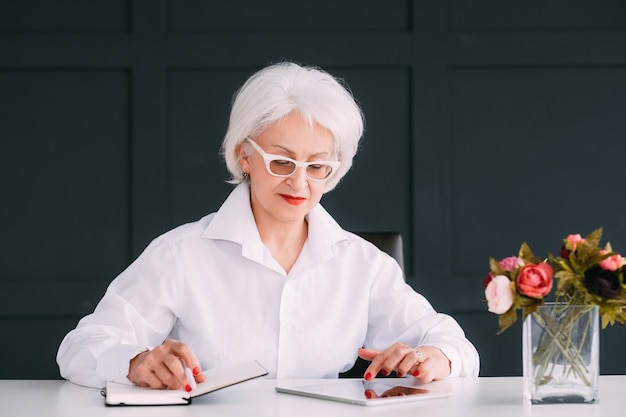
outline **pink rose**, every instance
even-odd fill
[[[602,269],[611,271],[615,271],[620,268],[621,268],[624,263],[623,257],[619,254],[615,254],[602,260],[599,265]],[[604,255],[608,253],[606,250],[599,250],[599,255]]]
[[[578,244],[586,242],[585,241],[585,239],[579,234],[569,234],[565,240],[565,244],[568,249],[572,251],[576,250]]]
[[[505,276],[499,275],[492,278],[487,285],[485,291],[485,295],[488,302],[488,311],[497,314],[502,314],[509,310],[513,304],[514,297],[514,293],[511,287],[511,281]]]
[[[499,261],[499,265],[506,271],[513,271],[524,264],[523,260],[521,258],[514,256],[510,256],[512,257],[503,258],[503,259]]]
[[[560,252],[560,256],[563,258],[568,258],[570,253],[576,250],[577,246],[585,242],[585,239],[579,234],[569,234],[565,240]]]
[[[552,290],[553,276],[553,269],[548,263],[543,262],[538,264],[528,264],[522,267],[519,271],[516,280],[516,285],[519,292],[523,295],[534,298],[540,298],[548,294]]]
[[[523,266],[524,262],[521,258],[514,256],[504,258],[498,262],[501,268],[506,271],[515,271],[518,267]],[[490,281],[493,279],[494,275],[491,271],[485,278],[483,282],[484,288],[486,288]]]

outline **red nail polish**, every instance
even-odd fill
[[[404,376],[401,372],[396,372],[398,378],[400,378]]]
[[[370,391],[365,391],[365,394],[366,398],[371,399],[372,397],[372,392]]]
[[[365,376],[366,381],[367,380],[371,380],[372,378],[372,376],[370,372],[367,372]]]
[[[194,367],[192,371],[192,372],[194,375],[198,375],[200,372],[200,368],[198,367]]]
[[[387,376],[388,374],[388,372],[384,369],[383,368],[380,372],[383,376]]]
[[[419,375],[419,370],[418,372],[417,370],[413,372],[412,376],[414,377],[418,377]]]
[[[185,389],[187,392],[191,392],[192,391],[192,387],[190,385],[186,385],[185,388]]]

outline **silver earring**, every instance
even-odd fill
[[[242,175],[243,179],[243,181],[248,182],[250,181],[250,174],[246,172],[245,171]]]

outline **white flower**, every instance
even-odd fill
[[[497,314],[502,314],[508,311],[514,303],[514,292],[511,286],[511,281],[505,275],[497,275],[487,285],[485,289],[485,294],[488,304],[488,311]]]

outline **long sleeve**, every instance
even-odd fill
[[[177,292],[175,284],[177,271],[170,249],[165,242],[157,240],[151,244],[141,256],[109,286],[106,293],[93,313],[83,318],[74,329],[63,340],[58,351],[57,360],[62,376],[78,384],[94,387],[103,387],[108,380],[124,383],[130,383],[127,377],[130,360],[139,353],[161,343],[166,338],[172,327],[175,320],[173,309],[178,304],[176,300]]]
[[[369,310],[369,329],[365,345],[377,349],[384,349],[396,342],[401,342],[411,346],[429,345],[439,348],[451,362],[451,376],[469,377],[479,375],[479,356],[473,344],[466,338],[463,330],[451,316],[436,312],[428,301],[404,282],[399,267],[383,256],[379,262],[373,261],[367,266],[374,270],[372,275],[374,280],[371,288]]]

